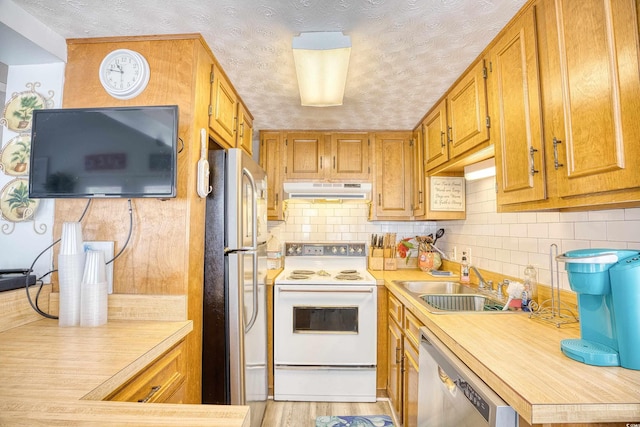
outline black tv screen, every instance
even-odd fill
[[[29,198],[84,198],[88,197],[137,198],[143,197],[168,198],[176,196],[178,106],[143,106],[139,107],[123,107],[33,110],[29,180]]]

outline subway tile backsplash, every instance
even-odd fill
[[[352,201],[341,203],[289,201],[284,222],[269,222],[269,231],[283,243],[287,241],[368,241],[372,233],[396,232],[399,238],[434,233],[440,227],[445,228],[445,235],[438,241],[438,247],[452,257],[455,251],[459,260],[463,250],[470,249],[472,264],[480,268],[515,277],[522,277],[527,264],[533,264],[538,271],[538,280],[544,284],[550,284],[549,254],[551,244],[557,244],[559,254],[569,250],[587,248],[640,249],[640,208],[573,212],[543,212],[497,213],[496,205],[495,178],[488,178],[467,183],[466,190],[467,219],[463,220],[402,222],[391,221],[371,222],[367,220],[369,209],[368,203]],[[563,289],[569,289],[564,265],[559,263],[560,282]]]

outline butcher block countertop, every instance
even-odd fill
[[[384,280],[385,286],[445,344],[486,383],[493,389],[530,424],[557,423],[602,423],[606,422],[633,423],[640,423],[640,371],[626,369],[618,367],[595,367],[576,362],[563,355],[560,349],[560,341],[569,338],[579,338],[579,324],[566,325],[559,328],[544,322],[530,319],[527,313],[517,312],[502,314],[431,314],[417,302],[414,296],[392,282],[394,280],[442,280],[417,270],[396,270],[398,271],[371,272],[379,280]]]
[[[0,426],[76,425],[125,426],[201,426],[248,427],[248,406],[234,406],[161,404],[148,404],[100,401],[185,337],[192,329],[192,321],[171,322],[149,321],[109,321],[106,325],[93,328],[59,328],[56,320],[43,319],[0,332]]]

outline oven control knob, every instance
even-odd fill
[[[357,255],[358,254],[362,254],[363,251],[363,247],[362,246],[358,246],[356,250]]]
[[[302,248],[303,247],[299,246],[297,247],[296,248],[296,254],[301,254],[302,252]]]
[[[331,249],[332,254],[336,254],[338,251],[337,247],[333,246]]]
[[[346,248],[344,247],[340,247],[340,253],[344,255],[346,252]]]

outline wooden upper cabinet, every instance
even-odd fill
[[[419,218],[425,216],[425,178],[423,158],[423,148],[422,127],[418,127],[413,132],[411,143],[412,159],[412,214],[414,218]]]
[[[285,143],[287,164],[285,178],[288,179],[302,179],[317,180],[323,178],[323,167],[327,167],[323,162],[325,143],[324,135],[319,132],[299,132],[286,134],[286,139]]]
[[[267,182],[268,186],[267,199],[267,214],[268,220],[283,220],[283,188],[282,184],[284,172],[284,164],[283,159],[284,153],[283,134],[279,132],[273,132],[265,131],[260,133],[260,164],[267,173]]]
[[[374,196],[371,219],[410,219],[412,212],[411,182],[412,178],[412,161],[411,132],[386,132],[376,133],[374,139],[376,176],[374,182]]]
[[[242,102],[238,102],[237,123],[237,148],[243,149],[250,157],[253,152],[253,119],[250,113]]]
[[[423,137],[425,170],[427,171],[446,162],[449,158],[448,130],[446,108],[447,103],[445,98],[427,116],[422,123],[423,131]]]
[[[369,134],[365,132],[356,132],[344,133],[315,131],[317,132],[295,132],[286,134],[286,153],[287,161],[286,180],[334,181],[369,181],[371,176],[370,167],[370,151]]]
[[[489,140],[489,117],[487,111],[487,100],[486,73],[484,60],[480,60],[470,71],[466,73],[450,91],[447,97],[447,110],[449,138],[449,157],[454,158],[464,153],[478,145]]]
[[[549,0],[548,15],[548,32],[552,130],[545,140],[552,152],[548,164],[551,171],[556,171],[557,196],[561,197],[595,193],[640,187],[640,177],[637,168],[640,157],[640,71],[639,61],[638,12],[635,0],[586,0],[578,2],[565,0]]]
[[[211,79],[211,103],[209,107],[209,126],[213,133],[215,140],[228,148],[236,147],[236,119],[238,99],[236,94],[233,88],[219,68],[214,64],[212,68]]]
[[[490,69],[493,126],[492,141],[495,147],[496,169],[496,179],[498,187],[498,204],[506,204],[541,200],[546,198],[546,188],[542,126],[542,107],[540,89],[537,39],[536,30],[536,6],[532,5],[511,24],[500,37],[491,51]]]
[[[328,178],[339,180],[370,180],[370,167],[369,160],[370,146],[368,133],[331,133],[331,139],[330,162],[331,164]]]

